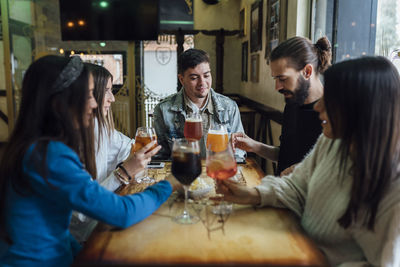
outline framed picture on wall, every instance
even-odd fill
[[[258,51],[262,49],[262,15],[263,11],[262,4],[264,2],[259,0],[252,4],[251,9],[251,18],[250,16],[251,22],[251,27],[250,40],[251,52],[255,52]]]
[[[285,16],[285,12],[287,15],[287,0],[268,0],[267,3],[266,28],[266,33],[265,56],[268,64],[271,51],[278,45],[280,41],[284,40],[286,37],[286,21],[282,20],[282,16]]]
[[[255,55],[251,55],[251,68],[250,76],[251,82],[258,83],[259,81],[259,54],[253,54]]]
[[[242,66],[241,73],[241,81],[248,81],[248,41],[242,43],[242,61],[241,68]]]
[[[246,8],[242,8],[239,15],[239,29],[240,31],[239,36],[242,37],[246,36],[247,32],[246,15]]]

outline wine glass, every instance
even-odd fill
[[[196,139],[195,141],[185,139],[175,139],[173,144],[172,153],[172,160],[171,171],[174,176],[183,186],[185,194],[184,210],[182,214],[177,216],[173,220],[178,223],[183,224],[193,224],[199,221],[199,217],[195,215],[192,215],[188,212],[187,207],[188,190],[191,184],[201,173],[202,168],[201,164],[201,160],[199,143]]]
[[[229,140],[227,131],[226,127],[222,124],[217,124],[219,123],[214,122],[210,127],[208,131],[206,145],[206,147],[211,149],[214,152],[220,152],[226,150],[228,143]]]
[[[133,152],[135,152],[139,150],[154,140],[157,140],[157,136],[154,128],[150,127],[139,127],[136,132],[135,141],[135,142],[132,146]],[[139,176],[138,174],[135,178],[137,183],[152,183],[156,182],[156,180],[148,175],[148,170],[147,165],[146,165],[143,176]],[[151,150],[158,146],[157,145],[156,143],[154,146],[149,149]]]
[[[200,114],[195,112],[193,113],[189,113],[185,120],[184,131],[184,135],[186,139],[191,140],[200,140],[202,136],[202,118]]]
[[[216,180],[218,187],[218,181],[228,179],[236,174],[237,170],[237,166],[235,158],[233,153],[232,144],[228,142],[224,150],[219,150],[220,147],[216,147],[219,149],[216,149],[210,144],[207,149],[206,165],[207,175],[212,178]],[[214,207],[213,212],[215,214],[225,215],[226,214],[230,214],[232,210],[232,205],[225,202],[222,197],[220,204]]]

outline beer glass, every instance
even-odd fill
[[[232,144],[229,142],[224,150],[215,151],[211,149],[212,145],[210,144],[207,148],[206,166],[207,174],[210,178],[216,179],[217,187],[219,180],[223,180],[228,179],[236,174],[237,170],[237,166],[235,158],[233,152]],[[226,214],[230,214],[232,210],[232,204],[228,204],[222,199],[219,205],[215,206],[213,210],[213,214],[220,214],[224,215]]]
[[[229,140],[228,135],[226,128],[223,124],[219,124],[214,122],[211,126],[208,132],[207,136],[206,147],[210,149],[211,151],[216,152],[220,152],[226,150],[228,143]]]
[[[135,152],[139,150],[154,140],[157,140],[157,136],[154,128],[148,127],[139,127],[136,132],[135,141],[135,142],[132,146],[133,151]],[[146,165],[143,176],[138,176],[138,174],[135,178],[137,183],[152,183],[157,181],[153,178],[148,176],[148,170],[147,165]],[[156,143],[150,150],[154,149],[157,145]]]
[[[199,142],[196,140],[193,141],[182,138],[180,139],[175,139],[173,144],[172,153],[172,160],[171,171],[175,178],[183,185],[185,196],[184,209],[183,213],[172,219],[176,222],[182,224],[193,224],[199,221],[199,217],[195,215],[192,215],[188,212],[187,207],[188,190],[191,184],[201,173],[202,168],[201,164],[201,160]]]
[[[202,136],[202,118],[200,114],[198,113],[189,113],[185,120],[184,131],[184,135],[186,139],[191,140],[200,140]]]

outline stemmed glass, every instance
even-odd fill
[[[199,143],[196,139],[195,141],[185,139],[175,139],[173,144],[172,153],[172,160],[171,171],[174,176],[183,186],[185,194],[184,210],[182,214],[177,216],[173,220],[178,223],[183,224],[193,224],[199,221],[199,216],[192,215],[188,212],[187,207],[188,190],[191,184],[201,173],[202,168],[201,164],[201,160]]]
[[[139,150],[154,140],[157,140],[157,136],[154,128],[150,127],[139,127],[136,132],[135,141],[135,142],[132,146],[132,148],[135,152]],[[156,182],[156,180],[148,175],[148,170],[147,165],[146,165],[143,176],[136,176],[135,178],[137,183],[151,183]],[[157,145],[156,143],[150,150],[154,149]]]
[[[228,179],[236,174],[237,170],[237,166],[235,158],[233,153],[232,144],[228,142],[224,150],[220,150],[221,146],[217,146],[218,149],[213,149],[213,146],[210,144],[207,149],[206,165],[207,175],[212,178],[216,179],[217,185],[218,187],[219,180],[223,180]],[[214,207],[213,212],[215,214],[225,215],[226,214],[230,214],[232,210],[232,205],[225,202],[222,197],[220,204]]]
[[[200,140],[202,136],[202,118],[200,114],[195,112],[193,113],[189,113],[186,118],[185,120],[184,131],[184,135],[186,139],[191,140]]]

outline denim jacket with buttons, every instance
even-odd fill
[[[154,109],[153,117],[154,127],[157,133],[158,143],[163,147],[157,155],[157,158],[167,159],[171,158],[171,154],[173,139],[184,138],[184,128],[186,113],[184,100],[183,89],[182,89],[177,93],[172,95],[161,101]],[[210,92],[214,110],[211,120],[221,124],[225,124],[227,128],[228,134],[239,132],[244,132],[240,116],[240,113],[236,102],[227,97],[215,92],[212,88]],[[235,155],[237,158],[244,159],[246,152],[236,148]],[[205,156],[205,150],[204,137],[202,137],[201,143],[201,154],[204,159]]]

